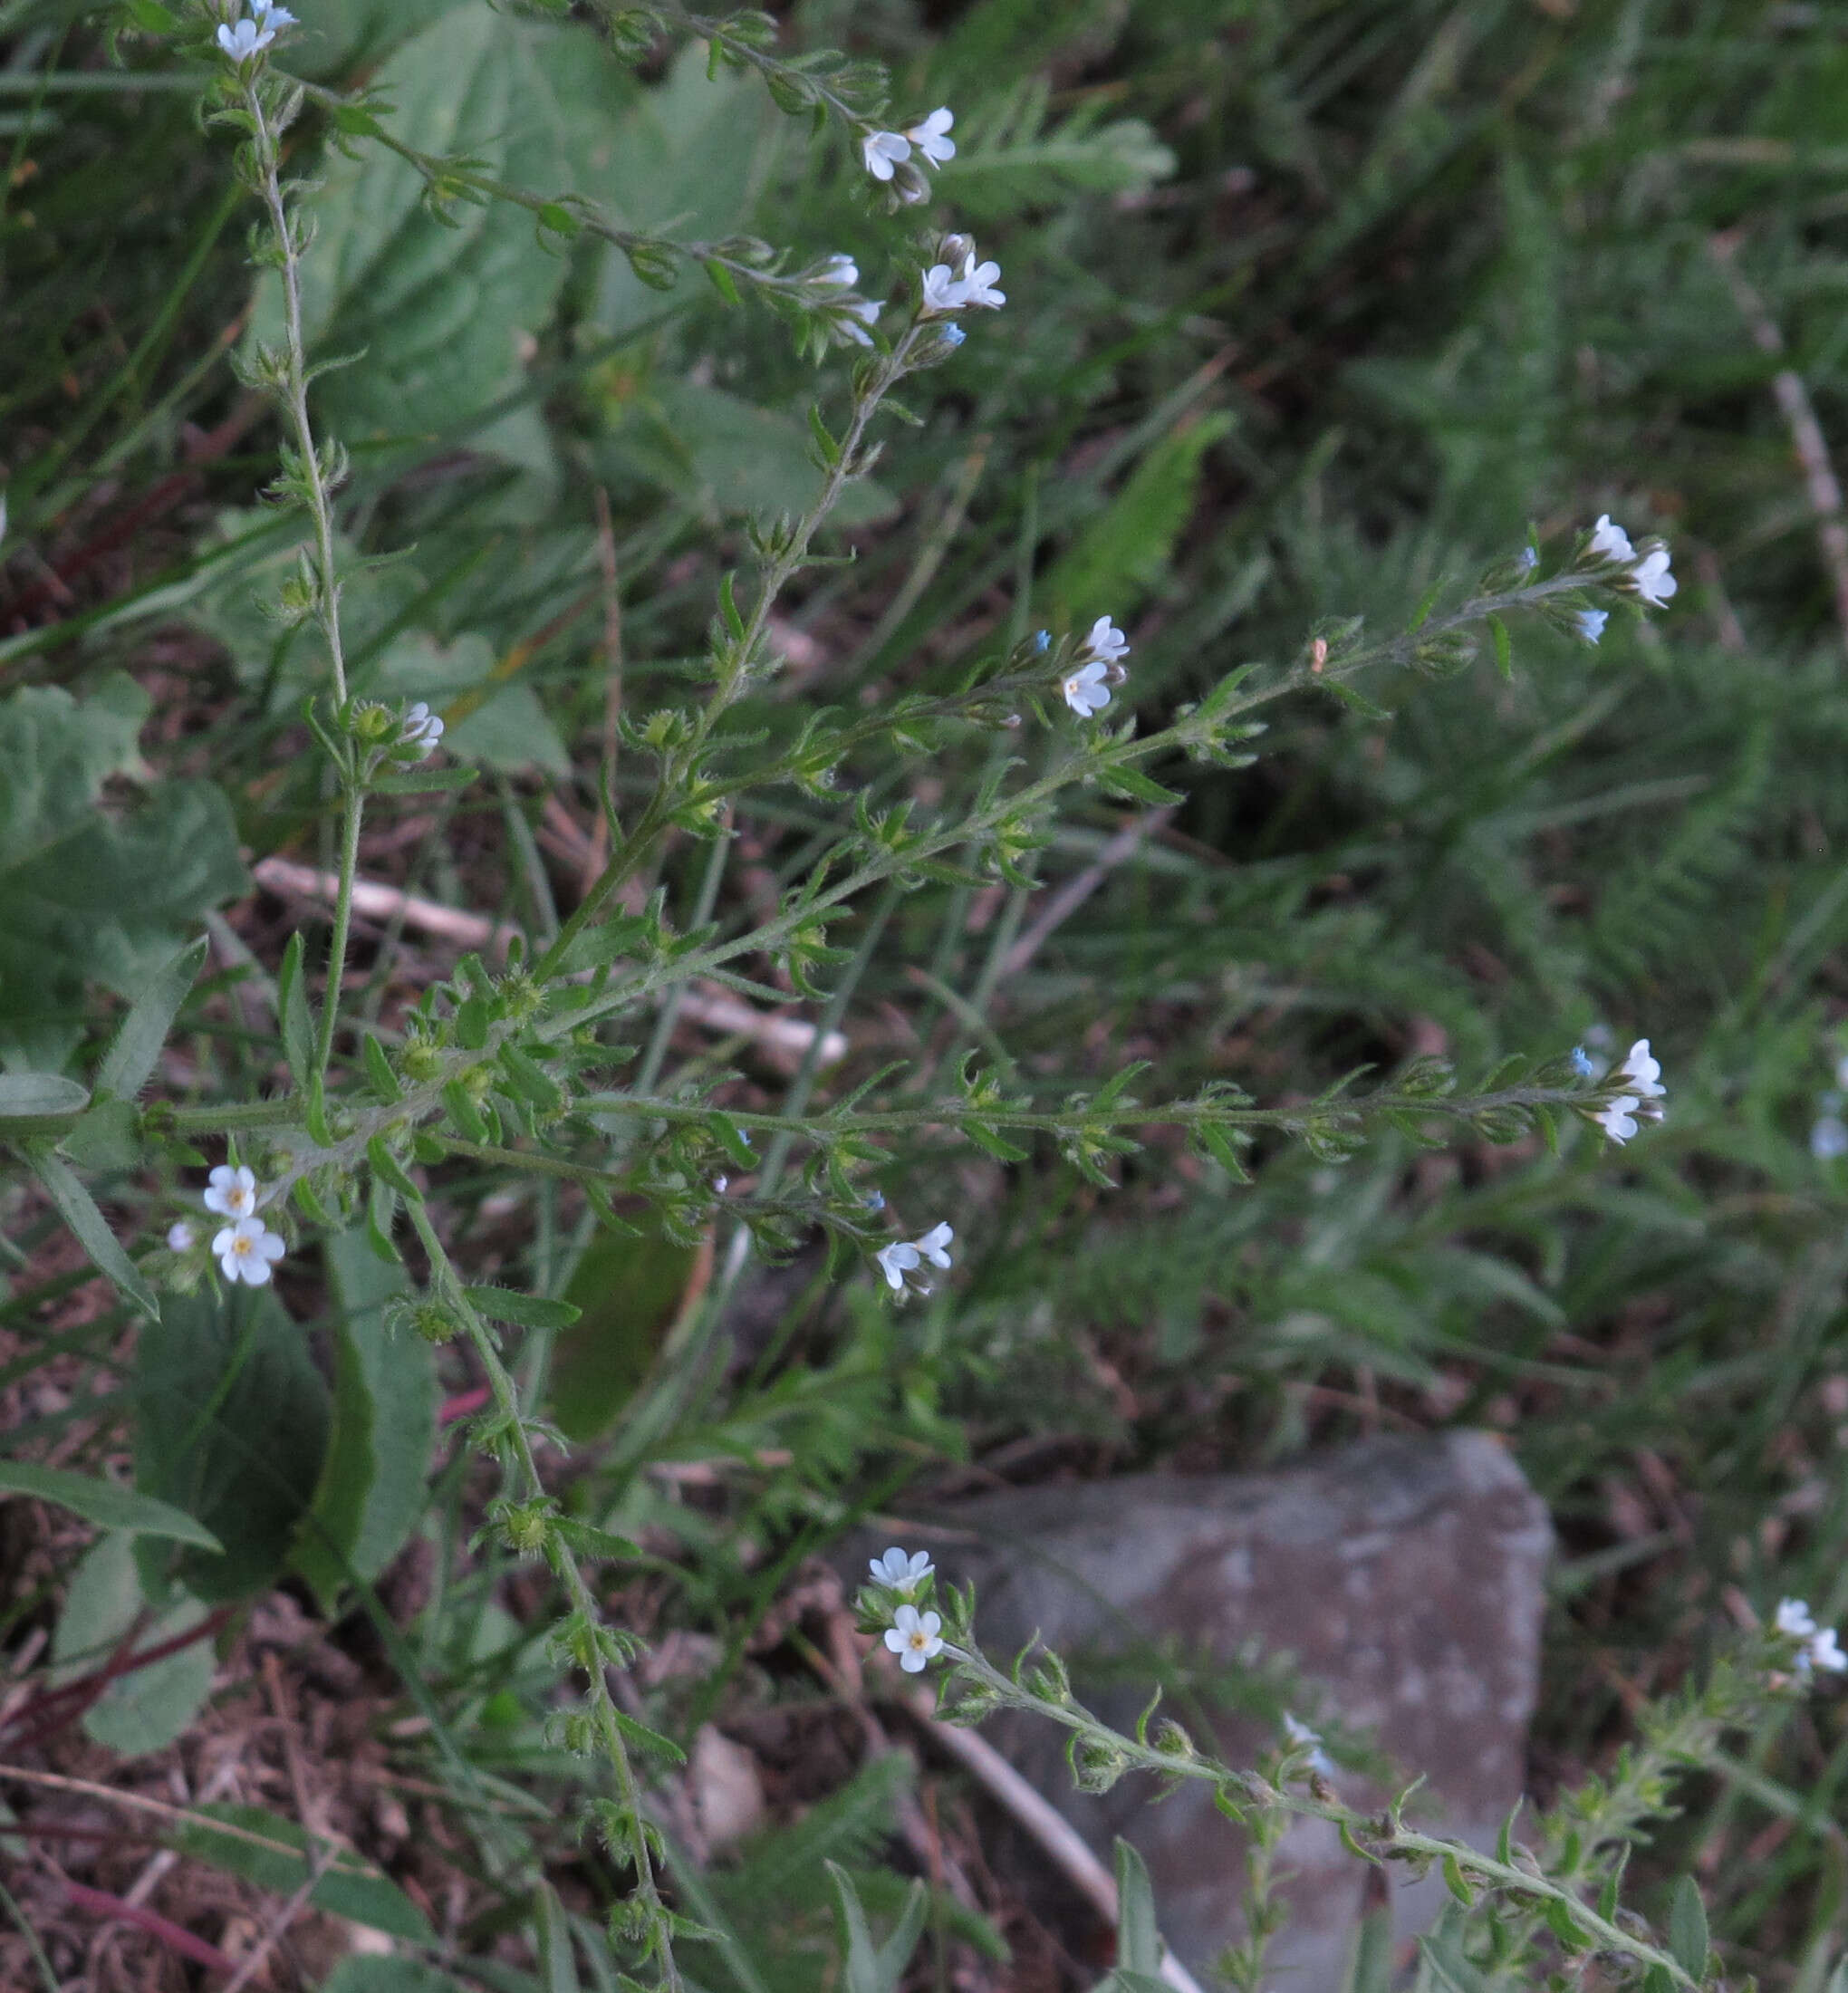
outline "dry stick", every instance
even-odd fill
[[[1115,869],[1127,861],[1147,837],[1159,834],[1172,818],[1177,805],[1165,805],[1127,823],[1102,847],[1095,860],[1054,892],[1044,910],[1010,948],[1002,961],[1001,975],[1010,977],[1024,970],[1054,931],[1075,912]]]
[[[273,1950],[304,1910],[329,1865],[324,1854],[319,1853],[310,1860],[310,1873],[298,1888],[268,1921],[254,1946],[240,1963],[220,1993],[241,1993],[265,1965]]]
[[[519,928],[413,895],[390,884],[355,878],[351,902],[354,912],[378,919],[401,919],[405,924],[466,949],[502,949],[521,933]],[[681,998],[679,1015],[707,1028],[747,1037],[766,1051],[800,1061],[815,1038],[817,1027],[806,1020],[766,1015],[721,990],[688,990]],[[340,875],[271,856],[252,867],[256,883],[278,896],[331,901],[339,891]],[[848,1038],[839,1031],[827,1033],[819,1055],[823,1065],[839,1062],[850,1049]]]
[[[1113,1929],[1117,1921],[1119,1903],[1115,1880],[1075,1829],[996,1749],[972,1731],[938,1720],[930,1697],[916,1694],[900,1698],[899,1705],[947,1755],[956,1759],[1016,1821]],[[1159,1976],[1179,1993],[1202,1993],[1198,1982],[1173,1953],[1164,1951]]]
[[[1802,378],[1794,369],[1783,368],[1773,376],[1772,390],[1790,433],[1795,450],[1804,471],[1810,505],[1815,517],[1823,558],[1833,582],[1837,620],[1848,648],[1848,528],[1842,489],[1831,464],[1827,447]],[[1735,260],[1739,239],[1736,232],[1725,232],[1708,237],[1708,254],[1722,274],[1755,345],[1768,356],[1778,357],[1785,351],[1782,335],[1757,295],[1737,267]]]

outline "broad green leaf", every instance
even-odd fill
[[[619,460],[619,467],[640,473],[709,517],[804,511],[814,498],[823,475],[810,459],[811,438],[805,420],[755,405],[717,388],[689,381],[662,380],[627,408],[620,431],[599,451]],[[848,484],[830,519],[835,526],[849,527],[884,519],[895,512],[897,501],[887,488],[870,478]]]
[[[151,1535],[217,1552],[222,1548],[216,1537],[198,1522],[174,1506],[130,1488],[68,1470],[24,1462],[0,1459],[0,1497],[13,1494],[52,1502],[105,1529],[130,1535]]]
[[[422,631],[409,631],[396,640],[379,660],[368,682],[381,696],[425,700],[439,709],[461,707],[451,714],[442,746],[453,757],[510,772],[536,768],[561,776],[570,768],[567,750],[529,682],[497,676],[496,654],[485,636],[467,632],[445,647]]]
[[[337,1312],[333,1333],[334,1372],[330,1437],[318,1486],[296,1536],[292,1563],[313,1587],[324,1612],[332,1614],[351,1575],[371,1582],[403,1547],[423,1510],[426,1478],[435,1443],[438,1391],[434,1351],[419,1335],[386,1332],[385,1305],[407,1287],[401,1268],[384,1266],[368,1246],[362,1229],[330,1237],[323,1248],[330,1289]]]
[[[309,1353],[305,1337],[270,1289],[232,1288],[222,1302],[206,1294],[168,1296],[159,1322],[145,1326],[139,1339],[133,1381],[136,1483],[143,1491],[178,1504],[209,1528],[224,1546],[222,1557],[188,1550],[178,1559],[178,1574],[190,1590],[212,1603],[242,1598],[268,1585],[284,1564],[302,1517],[313,1500],[326,1452],[329,1421],[328,1391]]]
[[[362,362],[325,374],[315,385],[320,427],[354,448],[398,438],[421,444],[521,385],[516,329],[536,332],[546,323],[567,265],[538,245],[530,215],[505,202],[456,203],[448,226],[424,211],[422,177],[397,157],[363,144],[356,159],[329,151],[314,203],[318,230],[303,268],[303,310],[313,355],[366,353]],[[563,177],[555,103],[541,53],[556,34],[478,5],[457,8],[396,51],[370,80],[395,108],[390,128],[404,143],[434,155],[468,154],[486,174],[524,187],[555,188]],[[250,337],[276,344],[282,331],[281,280],[271,274],[260,288]]]
[[[174,1022],[205,960],[208,944],[202,936],[157,968],[137,994],[96,1075],[96,1089],[127,1102],[138,1096],[151,1075]]]
[[[1230,414],[1219,409],[1192,419],[1150,448],[1117,493],[1096,511],[1038,588],[1039,598],[1078,629],[1106,611],[1121,621],[1164,575],[1180,534],[1194,511],[1202,460],[1208,449],[1234,426]]]
[[[640,89],[630,72],[590,36],[573,30],[553,36],[544,61],[556,92],[573,187],[596,200],[611,221],[632,231],[667,233],[679,241],[717,241],[745,226],[786,136],[786,120],[775,112],[756,79],[725,71],[709,78],[701,44],[684,46],[659,85]],[[664,294],[637,278],[625,255],[606,251],[594,318],[602,331],[621,335],[660,316]],[[667,289],[678,301],[705,303],[712,295],[698,268],[688,267]]]
[[[116,676],[81,704],[62,688],[29,687],[0,699],[0,1061],[51,1072],[62,1064],[81,1037],[84,987],[95,981],[132,1000],[171,956],[197,916],[241,891],[246,884],[231,814],[221,791],[207,782],[166,782],[121,814],[96,808],[103,783],[113,775],[145,776],[136,745],[148,698],[130,679]]]
[[[491,1319],[544,1330],[561,1330],[568,1328],[579,1319],[582,1310],[574,1305],[496,1287],[472,1286],[465,1290],[467,1298],[479,1313]]]
[[[0,1138],[62,1131],[89,1105],[90,1093],[76,1082],[54,1074],[33,1072],[0,1073]]]
[[[1677,1881],[1671,1895],[1668,1924],[1669,1949],[1681,1969],[1697,1981],[1705,1979],[1710,1942],[1707,1914],[1698,1884],[1691,1876],[1684,1875]]]
[[[552,1415],[567,1439],[584,1442],[605,1431],[652,1366],[658,1348],[679,1310],[698,1261],[698,1250],[654,1236],[625,1237],[602,1230],[586,1248],[567,1286],[565,1298],[583,1311],[580,1319],[558,1336],[549,1376]]]
[[[211,1804],[193,1809],[207,1819],[191,1819],[174,1829],[173,1844],[183,1853],[286,1898],[308,1880],[313,1840],[298,1824],[256,1806]],[[309,1894],[313,1907],[415,1944],[433,1944],[437,1940],[428,1921],[398,1886],[381,1874],[365,1869],[355,1857],[340,1852]],[[243,1835],[216,1831],[207,1819],[245,1830]],[[446,1990],[451,1984],[439,1974],[431,1984]]]
[[[63,1160],[42,1144],[29,1151],[31,1166],[62,1217],[91,1260],[131,1306],[158,1320],[160,1304],[117,1239],[85,1187]]]
[[[164,1750],[188,1729],[209,1690],[217,1660],[210,1640],[204,1638],[163,1658],[123,1673],[110,1682],[82,1717],[82,1728],[92,1739],[126,1757]],[[68,1681],[101,1670],[143,1614],[147,1604],[130,1534],[107,1536],[84,1555],[73,1574],[53,1638],[53,1661],[61,1665],[60,1680]],[[142,1652],[192,1631],[207,1616],[204,1605],[182,1593],[161,1613],[148,1616],[137,1631],[135,1648]]]

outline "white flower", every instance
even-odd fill
[[[242,1218],[215,1235],[210,1249],[218,1259],[225,1279],[235,1284],[240,1280],[252,1285],[266,1285],[272,1277],[272,1265],[284,1256],[284,1242],[255,1218]]]
[[[965,287],[947,265],[937,263],[922,273],[921,288],[923,310],[928,313],[946,313],[960,310],[967,301]]]
[[[870,332],[864,329],[876,322],[881,306],[871,301],[857,300],[840,305],[834,323],[837,329],[852,342],[867,347],[873,345]]]
[[[911,149],[910,141],[900,134],[888,131],[872,131],[862,141],[862,155],[867,170],[876,179],[885,183],[891,180],[897,165],[909,160]]]
[[[1322,1747],[1323,1740],[1318,1733],[1286,1711],[1283,1718],[1283,1727],[1291,1747],[1312,1747],[1308,1763],[1310,1770],[1323,1776],[1333,1775],[1335,1767]]]
[[[276,4],[276,0],[251,0],[252,11],[261,24],[274,29],[283,29],[297,24],[297,18],[286,8]]]
[[[256,1179],[249,1168],[220,1165],[211,1170],[203,1200],[207,1209],[236,1220],[250,1218],[256,1209]]]
[[[1609,611],[1584,609],[1577,613],[1576,623],[1579,633],[1585,641],[1594,645],[1599,642],[1609,619]]]
[[[860,281],[857,265],[852,257],[843,254],[835,254],[827,258],[822,267],[811,279],[814,283],[838,288],[852,288]]]
[[[240,19],[234,24],[218,26],[216,38],[222,51],[235,63],[241,63],[253,57],[274,40],[276,28],[247,19]]]
[[[1105,680],[1109,669],[1104,663],[1093,660],[1064,680],[1062,688],[1064,698],[1071,709],[1082,718],[1088,718],[1111,702],[1112,693]]]
[[[1598,519],[1591,540],[1586,550],[1588,554],[1612,561],[1629,562],[1634,558],[1634,550],[1624,530],[1612,523],[1608,515],[1602,515]]]
[[[1516,565],[1524,573],[1532,573],[1538,565],[1539,556],[1537,552],[1531,544],[1523,547],[1516,557]]]
[[[1775,1617],[1775,1627],[1777,1633],[1795,1638],[1807,1638],[1814,1634],[1817,1630],[1809,1607],[1804,1600],[1786,1597],[1779,1602]]]
[[[991,261],[977,264],[975,253],[972,249],[965,259],[958,282],[963,304],[996,308],[1006,303],[1005,294],[992,287],[1001,273],[998,265]]]
[[[920,1264],[920,1256],[917,1247],[910,1243],[895,1242],[880,1249],[874,1256],[890,1288],[895,1292],[903,1290],[905,1273],[914,1269]]]
[[[1848,1153],[1848,1125],[1835,1115],[1825,1115],[1817,1121],[1811,1131],[1809,1143],[1813,1156],[1819,1160],[1834,1160]]]
[[[941,1619],[936,1612],[919,1613],[915,1605],[900,1604],[894,1614],[894,1626],[884,1632],[884,1643],[890,1651],[900,1656],[902,1670],[914,1673],[921,1671],[929,1660],[939,1652],[944,1645],[940,1637]]]
[[[1837,1644],[1837,1634],[1834,1629],[1821,1629],[1808,1641],[1799,1659],[1799,1670],[1806,1673],[1808,1667],[1819,1668],[1830,1672],[1843,1672],[1848,1670],[1848,1654],[1844,1654]]]
[[[1115,627],[1111,617],[1105,614],[1096,620],[1081,647],[1081,654],[1113,664],[1129,653],[1130,647],[1123,632]]]
[[[1677,592],[1678,583],[1670,572],[1670,555],[1667,547],[1657,546],[1632,570],[1631,579],[1641,598],[1651,606],[1661,607]]]
[[[957,149],[954,141],[946,136],[954,121],[952,112],[946,107],[939,107],[919,124],[908,129],[905,137],[931,165],[939,165],[955,156]]]
[[[912,1243],[923,1258],[942,1269],[948,1269],[953,1262],[947,1248],[954,1236],[952,1228],[948,1223],[940,1222],[928,1233]]]
[[[1626,1095],[1615,1098],[1593,1117],[1610,1140],[1621,1145],[1638,1133],[1634,1112],[1640,1103],[1637,1098]]]
[[[1659,1062],[1651,1055],[1650,1041],[1646,1038],[1633,1043],[1619,1070],[1619,1077],[1631,1092],[1642,1098],[1664,1097],[1666,1090],[1660,1083],[1660,1068]]]
[[[935,1568],[929,1554],[920,1551],[908,1555],[900,1546],[891,1546],[881,1557],[870,1560],[870,1569],[875,1582],[910,1594]]]
[[[424,758],[438,746],[445,731],[445,724],[440,717],[433,714],[426,701],[418,701],[405,713],[399,734],[400,744],[419,748],[418,759]]]
[[[184,1253],[190,1250],[195,1241],[195,1237],[191,1225],[181,1219],[170,1227],[167,1235],[168,1248],[177,1254]]]

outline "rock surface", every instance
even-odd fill
[[[1288,1655],[1323,1713],[1362,1729],[1401,1770],[1429,1780],[1411,1815],[1487,1849],[1523,1788],[1526,1728],[1533,1703],[1550,1529],[1544,1507],[1500,1443],[1485,1434],[1458,1432],[1431,1439],[1381,1438],[1297,1468],[1255,1476],[1149,1477],[1003,1491],[955,1505],[907,1529],[906,1546],[930,1549],[943,1580],[977,1583],[977,1637],[1000,1665],[1036,1632],[1072,1664],[1079,1696],[1117,1728],[1132,1728],[1150,1680],[1101,1686],[1096,1660],[1163,1642],[1226,1661]],[[1075,1794],[1063,1759],[1063,1734],[1035,1718],[993,1719],[983,1730],[1065,1814],[1106,1860],[1115,1834],[1133,1841],[1147,1859],[1167,1941],[1197,1971],[1238,1932],[1244,1848],[1201,1786],[1151,1807],[1152,1781],[1134,1775],[1102,1797]],[[1267,1982],[1280,1993],[1314,1993],[1341,1985],[1369,1876],[1321,1822],[1298,1821],[1278,1851],[1292,1920],[1272,1943]],[[1235,1765],[1249,1764],[1279,1741],[1271,1724],[1212,1708],[1210,1738],[1189,1720],[1201,1744]],[[1392,1886],[1395,1933],[1401,1940],[1422,1929],[1444,1901],[1440,1877]],[[1371,1804],[1380,1790],[1342,1773],[1343,1793]]]

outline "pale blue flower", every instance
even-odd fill
[[[1574,1073],[1579,1076],[1586,1078],[1595,1078],[1597,1068],[1582,1045],[1574,1047],[1569,1056],[1569,1063]]]
[[[256,21],[240,18],[236,24],[218,25],[216,39],[224,53],[235,63],[242,63],[251,59],[274,41],[275,31],[273,27],[260,27]]]
[[[177,1254],[182,1254],[190,1250],[196,1241],[192,1227],[186,1220],[179,1220],[170,1227],[167,1235],[167,1244],[169,1249]]]
[[[1599,642],[1609,619],[1609,611],[1587,609],[1577,612],[1575,620],[1579,634],[1587,642],[1594,645]]]
[[[906,1553],[900,1546],[891,1546],[879,1558],[869,1560],[873,1582],[892,1588],[910,1597],[934,1569],[934,1565],[927,1552]]]
[[[961,346],[964,342],[967,335],[963,328],[956,324],[949,324],[941,328],[938,336],[942,344],[953,350]]]
[[[419,759],[427,757],[438,746],[445,730],[445,722],[431,711],[427,702],[418,701],[409,708],[404,716],[399,734],[399,745],[417,748]]]
[[[1529,544],[1523,547],[1516,558],[1516,565],[1523,573],[1530,573],[1537,567],[1539,557],[1537,552]]]
[[[1051,647],[1051,632],[1044,628],[1033,633],[1032,644],[1035,654],[1043,654]]]
[[[1810,1133],[1809,1145],[1813,1155],[1819,1160],[1834,1160],[1848,1153],[1848,1124],[1834,1115],[1825,1115],[1816,1121]]]

